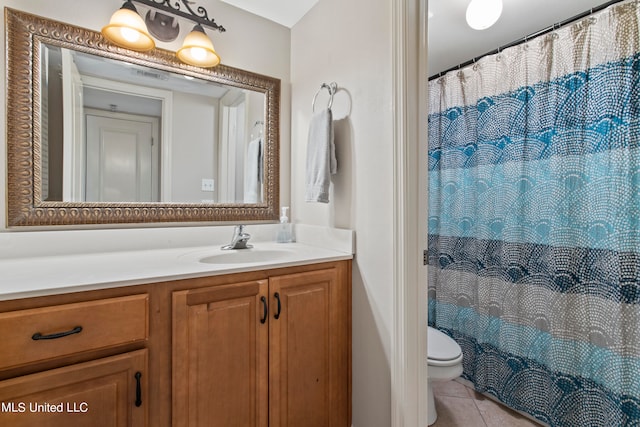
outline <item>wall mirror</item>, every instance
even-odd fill
[[[27,226],[171,222],[270,221],[278,219],[280,80],[223,65],[208,70],[180,63],[172,52],[156,49],[146,53],[134,52],[109,44],[99,33],[7,8],[5,14],[7,37],[7,80],[8,227]]]

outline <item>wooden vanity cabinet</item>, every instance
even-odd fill
[[[350,262],[338,262],[287,274],[274,274],[265,280],[243,281],[232,284],[178,291],[173,293],[173,427],[232,426],[255,427],[345,427],[350,426],[351,320]]]
[[[346,260],[230,274],[203,277],[0,302],[0,336],[4,339],[0,350],[0,426],[39,427],[350,427],[351,416],[351,260]],[[63,405],[63,412],[31,412],[30,404]]]
[[[78,301],[84,294],[69,296],[70,303],[30,307],[32,300],[7,301],[2,303],[0,315],[0,335],[4,338],[0,350],[0,426],[25,427],[102,427],[146,427],[148,423],[148,350],[144,348],[148,335],[148,295],[143,293],[118,297]],[[42,298],[33,304],[41,304]]]

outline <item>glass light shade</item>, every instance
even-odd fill
[[[102,35],[113,43],[119,46],[138,51],[147,51],[155,48],[155,43],[148,31],[145,23],[131,2],[127,1],[122,7],[113,14],[109,24],[102,29]]]
[[[176,53],[177,56],[181,61],[191,65],[202,67],[214,67],[220,63],[220,56],[216,53],[212,42],[206,34],[202,26],[198,24],[193,29],[186,37],[181,48]]]
[[[466,19],[469,26],[476,30],[483,30],[492,26],[499,18],[502,12],[503,6],[502,0],[472,0],[468,6],[466,12]]]

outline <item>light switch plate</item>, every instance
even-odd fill
[[[204,191],[213,192],[215,188],[214,179],[202,179],[202,182],[201,191]]]

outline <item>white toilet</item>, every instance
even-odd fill
[[[461,349],[457,342],[447,335],[440,331],[432,327],[428,327],[428,410],[428,425],[435,423],[437,416],[432,388],[432,381],[446,381],[454,379],[461,375],[463,371],[462,362],[463,357]]]

